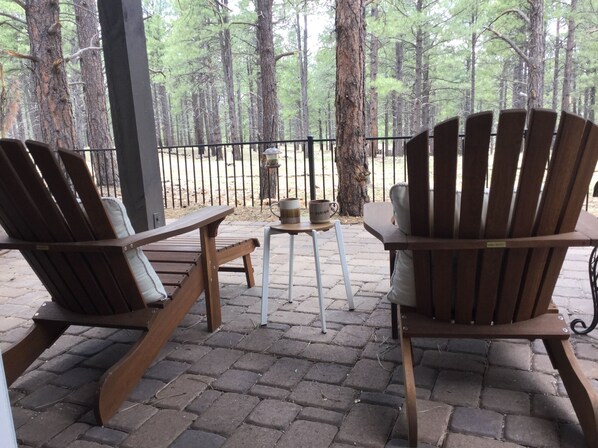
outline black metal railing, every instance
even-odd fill
[[[284,197],[297,197],[306,202],[313,199],[335,199],[338,186],[337,171],[335,163],[335,140],[309,137],[303,140],[285,140],[270,142],[223,143],[216,145],[186,145],[162,147],[158,148],[164,204],[165,208],[180,208],[196,205],[225,205],[257,207],[270,197],[274,200]],[[407,181],[404,145],[410,136],[383,138],[366,138],[366,154],[370,175],[368,186],[368,194],[371,201],[387,201],[389,188],[397,182]],[[114,149],[83,150],[102,195],[120,196],[117,176],[110,177],[108,171],[116,168]],[[263,163],[258,152],[258,147],[266,148],[274,146],[280,150],[278,167],[274,169],[260,169]],[[273,176],[277,178],[276,191],[261,192],[261,188],[272,183],[262,181],[261,176]],[[111,162],[100,165],[91,161],[99,158]],[[115,182],[106,182],[111,178]]]
[[[185,207],[196,204],[207,205],[260,206],[265,198],[298,197],[306,201],[313,199],[335,199],[338,184],[335,157],[335,140],[309,137],[303,140],[284,140],[272,142],[248,142],[212,145],[186,145],[162,147],[158,148],[164,204],[167,208]],[[393,184],[406,178],[403,153],[404,142],[410,137],[367,139],[368,163],[371,174],[368,190],[371,200],[378,201],[387,199],[387,190]],[[116,167],[114,149],[86,149],[81,151],[85,156],[103,195],[121,196],[118,182],[106,182]],[[280,150],[279,167],[275,169],[259,170],[262,163],[257,149],[260,145],[264,148],[274,146]],[[262,193],[260,178],[264,174],[277,177],[276,191]],[[110,164],[99,164],[91,162],[98,159],[110,160]]]

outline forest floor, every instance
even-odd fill
[[[273,222],[278,221],[278,218],[271,213],[268,206],[264,205],[263,207],[247,207],[239,206],[235,207],[233,214],[227,216],[226,220],[257,222]],[[183,208],[169,208],[165,210],[166,219],[175,219],[186,215],[205,207],[203,206],[196,205]],[[338,219],[343,224],[361,224],[363,221],[363,217],[356,217],[340,216],[336,215],[333,219]],[[308,213],[305,209],[302,217],[307,220],[308,218]]]

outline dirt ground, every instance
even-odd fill
[[[274,216],[265,204],[263,208],[257,207],[245,207],[239,206],[235,207],[234,213],[230,215],[225,219],[229,220],[241,221],[270,222],[278,221],[278,218]],[[166,219],[175,219],[198,210],[203,206],[191,206],[185,208],[165,209]],[[338,216],[338,215],[333,218],[339,219],[342,224],[361,224],[363,221],[363,217],[356,217]],[[308,218],[308,213],[306,209],[302,215],[302,216],[306,221]]]

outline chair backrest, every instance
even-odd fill
[[[511,110],[500,113],[495,142],[491,146],[492,114],[488,112],[471,115],[466,121],[461,158],[459,154],[459,122],[455,117],[434,127],[433,148],[429,144],[428,132],[422,132],[406,144],[408,170],[411,228],[412,235],[440,238],[493,239],[551,235],[574,231],[598,157],[598,126],[581,118],[564,112],[555,138],[556,112],[535,109],[530,112],[528,129],[525,133],[526,111]],[[481,250],[413,251],[415,281],[418,312],[440,320],[479,324],[506,323],[524,320],[547,312],[567,248],[505,249],[494,247]],[[455,229],[455,194],[461,195],[458,225]],[[431,159],[433,167],[433,205],[429,201]]]
[[[28,141],[26,146],[18,140],[0,139],[0,221],[9,237],[29,242],[47,243],[89,241],[116,238],[115,234],[84,159],[74,152],[61,149],[54,151],[47,145],[38,142]],[[24,256],[50,293],[53,300],[66,309],[77,313],[110,315],[146,308],[124,253],[120,252],[22,251]]]

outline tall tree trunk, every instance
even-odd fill
[[[261,84],[261,103],[263,108],[262,123],[262,130],[263,134],[261,140],[268,144],[278,139],[279,133],[279,122],[275,60],[273,35],[272,8],[273,0],[255,0],[257,16],[257,34],[260,64]],[[261,163],[260,172],[260,199],[270,198],[277,190],[277,176],[269,176],[266,171],[265,158],[262,153],[265,147],[261,147],[260,152]]]
[[[568,28],[565,52],[565,62],[563,79],[562,98],[561,109],[565,111],[569,111],[571,107],[571,88],[573,81],[573,68],[574,63],[573,58],[575,46],[575,28],[576,28],[574,15],[576,10],[577,0],[571,0],[570,12],[569,13]]]
[[[431,93],[430,66],[430,60],[429,53],[426,53],[423,58],[422,77],[422,125],[426,128],[430,126],[431,122],[431,105],[430,101]]]
[[[365,69],[365,0],[337,0],[335,25],[337,38],[336,53],[336,135],[337,149],[336,160],[339,178],[338,193],[338,202],[341,215],[359,216],[363,214],[364,203],[369,201],[367,186],[370,173],[367,164],[365,145]]]
[[[525,64],[524,60],[520,58],[517,58],[514,63],[513,70],[512,104],[512,108],[525,108],[526,101],[525,96],[523,91],[523,87],[526,83],[524,78]]]
[[[411,134],[414,134],[419,131],[422,126],[422,90],[423,68],[423,49],[424,33],[421,24],[418,24],[416,29],[415,50],[415,77],[413,91],[413,97],[411,130]],[[423,6],[423,0],[417,0],[416,5],[416,12],[421,13]]]
[[[200,107],[199,92],[192,92],[192,109],[194,128],[194,145],[202,145],[205,141],[204,134],[205,136],[203,125],[202,117]]]
[[[589,88],[590,92],[589,93],[589,111],[586,118],[591,121],[595,123],[595,119],[596,97],[596,86],[594,85]],[[593,72],[595,76],[595,68]]]
[[[543,106],[544,74],[545,38],[544,5],[544,0],[529,0],[530,10],[530,37],[529,41],[528,70],[529,75],[527,96],[527,105],[528,109],[535,108],[540,108]]]
[[[242,142],[244,141],[243,122],[242,105],[242,101],[240,83],[241,85],[240,79],[238,79],[237,82],[236,102],[237,106],[237,116],[239,127],[239,141]],[[242,153],[241,156],[242,159]],[[242,150],[242,145],[241,148]]]
[[[58,0],[28,0],[25,5],[26,18],[30,47],[30,54],[34,61],[32,74],[34,82],[34,89],[39,111],[41,134],[44,141],[54,146],[75,149],[75,131],[64,60],[63,56],[59,4]]]
[[[558,104],[558,93],[559,75],[560,69],[559,65],[560,61],[560,49],[561,45],[560,38],[560,23],[561,21],[559,17],[557,17],[556,24],[555,46],[554,53],[555,53],[554,58],[553,82],[552,91],[552,109],[556,111]]]
[[[471,62],[470,73],[470,91],[469,95],[470,103],[470,107],[466,113],[471,114],[474,112],[474,106],[476,98],[476,75],[477,55],[476,48],[477,38],[477,34],[474,30],[471,35],[471,49],[470,58]],[[475,11],[472,15],[471,20],[472,28],[475,29],[475,25],[477,21],[477,5],[476,3]]]
[[[172,123],[171,110],[165,84],[159,83],[161,84],[156,84],[156,94],[159,105],[159,115],[161,116],[162,130],[162,140],[164,146],[170,146],[174,145],[173,125]]]
[[[209,143],[214,146],[211,146],[212,154],[217,156],[217,160],[223,160],[223,155],[221,143],[222,141],[222,136],[220,118],[219,98],[218,91],[215,85],[215,80],[211,77],[208,84],[209,86],[209,112],[210,118],[209,139]]]
[[[229,133],[230,143],[235,143],[241,141],[239,133],[239,121],[237,117],[235,102],[235,96],[233,64],[230,29],[228,24],[229,20],[227,5],[229,0],[222,0],[224,7],[221,8],[221,12],[223,28],[220,32],[220,45],[224,75],[229,121]],[[240,160],[241,154],[239,145],[233,145],[233,160]]]
[[[254,89],[253,76],[252,69],[252,65],[249,60],[247,64],[248,84],[249,97],[248,114],[249,138],[251,142],[257,141],[258,137],[258,132],[259,124],[258,118],[259,114],[257,106],[256,101],[257,94]],[[253,151],[257,150],[254,144],[249,147]]]
[[[304,32],[301,33],[300,16],[297,12],[296,17],[296,31],[298,51],[298,62],[301,87],[301,98],[299,106],[299,112],[297,132],[297,136],[300,138],[305,138],[309,133],[308,96],[307,47],[307,23],[305,14],[304,17]]]
[[[160,113],[160,105],[158,93],[158,88],[156,82],[151,82],[152,106],[155,113],[155,131],[157,146],[160,147],[164,146],[164,143],[162,139],[162,121]]]
[[[303,64],[303,70],[304,76],[302,80],[302,101],[304,109],[304,127],[306,135],[310,135],[310,128],[308,96],[308,59],[309,55],[307,41],[308,43],[308,37],[307,24],[308,22],[306,14],[303,14],[304,27],[303,30],[303,56],[302,60]]]
[[[369,136],[373,138],[371,142],[371,156],[375,157],[377,153],[377,147],[378,143],[377,139],[379,131],[378,130],[378,96],[377,89],[375,85],[377,80],[378,70],[378,54],[380,43],[378,37],[372,33],[370,33],[370,77],[369,98],[370,102],[369,113]],[[376,21],[378,17],[378,7],[375,2],[372,6],[371,15],[372,19]]]
[[[403,98],[394,90],[392,94],[393,100],[393,136],[395,137],[403,135]],[[398,81],[403,81],[403,44],[400,40],[395,43],[395,76]],[[393,154],[398,155],[402,152],[402,146],[400,141],[393,139]]]
[[[509,68],[508,62],[503,63],[503,68],[500,79],[499,96],[499,109],[502,110],[507,108],[507,75]]]
[[[87,130],[87,140],[90,148],[108,149],[114,146],[110,131],[106,99],[107,90],[104,82],[102,61],[100,51],[98,50],[89,50],[82,54],[80,58],[81,77],[83,83]],[[91,47],[99,47],[100,43],[99,34],[99,22],[96,2],[92,0],[74,0],[74,4],[78,44],[80,49]],[[92,165],[96,174],[97,182],[101,185],[111,185],[118,181],[117,166],[111,151],[92,153]]]

